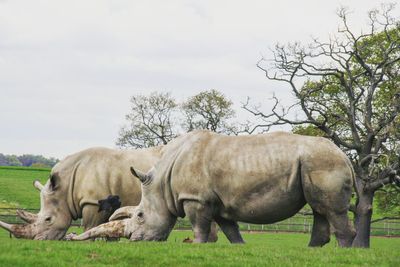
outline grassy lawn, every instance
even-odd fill
[[[7,167],[0,167],[0,208],[14,207],[27,208],[40,208],[40,202],[39,193],[36,188],[33,187],[33,181],[36,179],[40,180],[43,184],[46,182],[50,173],[50,169],[36,169],[20,167],[19,168]]]
[[[243,234],[246,244],[242,245],[230,245],[221,233],[219,242],[212,244],[194,244],[182,243],[183,239],[192,235],[190,231],[173,231],[168,241],[159,243],[153,242],[129,242],[125,240],[118,242],[107,242],[101,241],[89,242],[37,241],[10,239],[5,231],[0,231],[0,266],[100,266],[104,265],[123,266],[255,266],[400,266],[400,238],[372,238],[372,244],[371,249],[342,249],[337,247],[334,237],[327,246],[320,248],[307,248],[309,238],[308,234],[265,233],[261,234]]]

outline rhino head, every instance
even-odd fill
[[[150,170],[147,174],[131,168],[131,173],[141,181],[142,194],[141,203],[137,206],[124,207],[117,210],[110,218],[110,222],[103,224],[91,229],[80,235],[74,236],[69,239],[73,240],[84,240],[99,237],[125,237],[133,241],[166,241],[176,222],[177,216],[170,212],[165,201],[161,181],[153,180],[154,169]]]
[[[131,222],[127,225],[127,229],[130,234],[130,240],[135,241],[145,240],[148,241],[166,241],[176,222],[177,216],[171,213],[166,203],[163,189],[164,185],[161,180],[154,179],[155,168],[151,169],[147,174],[135,169],[131,167],[131,173],[141,181],[142,195],[141,202],[134,211],[132,215]]]
[[[17,215],[27,223],[20,225],[16,224],[12,225],[0,221],[0,226],[12,233],[15,237],[20,238],[40,240],[57,240],[63,238],[72,221],[72,216],[69,210],[67,202],[65,198],[66,193],[64,191],[69,189],[63,187],[58,176],[53,174],[44,186],[37,180],[34,182],[34,186],[40,191],[41,205],[40,213],[36,214],[21,210],[17,211]]]

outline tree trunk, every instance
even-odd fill
[[[370,248],[370,237],[371,221],[373,209],[373,203],[374,191],[369,191],[359,190],[358,202],[356,207],[355,220],[354,220],[356,231],[356,236],[353,242],[353,247]]]

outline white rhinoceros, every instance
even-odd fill
[[[330,241],[330,224],[333,229],[340,246],[351,246],[355,232],[349,221],[347,213],[349,208],[354,179],[354,173],[350,162],[344,153],[330,141],[324,138],[303,136],[280,132],[249,136],[226,136],[204,131],[196,131],[177,138],[166,146],[159,162],[147,174],[140,171],[138,167],[131,168],[132,173],[142,181],[142,198],[138,207],[132,209],[132,218],[103,224],[73,238],[73,240],[81,240],[98,236],[124,236],[133,240],[166,240],[178,217],[188,216],[195,232],[195,242],[207,242],[211,221],[215,220],[229,240],[234,243],[243,243],[238,227],[237,221],[261,224],[273,223],[294,216],[307,202],[314,212],[314,223],[309,246],[322,246]]]
[[[131,150],[119,150],[104,148],[91,148],[66,157],[51,170],[50,178],[44,186],[37,181],[33,184],[40,190],[41,206],[39,214],[33,214],[22,210],[18,211],[18,215],[29,223],[24,225],[10,225],[0,221],[0,226],[11,232],[15,237],[31,239],[59,239],[63,238],[73,219],[82,218],[84,229],[87,230],[107,221],[110,214],[99,212],[98,201],[110,195],[118,195],[123,206],[137,205],[141,199],[140,182],[133,179],[129,169],[130,164],[138,165],[145,170],[149,170],[160,158],[162,147]]]

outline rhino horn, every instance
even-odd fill
[[[148,175],[146,173],[142,172],[141,171],[136,169],[136,170],[132,167],[130,167],[130,170],[132,174],[136,177],[144,184],[146,184],[150,179]]]
[[[4,222],[0,221],[0,227],[1,227],[12,233],[13,231],[13,225],[8,224]]]
[[[18,209],[16,212],[19,217],[23,220],[29,223],[32,223],[36,221],[38,216],[37,214],[31,213],[30,212]]]
[[[125,233],[126,224],[126,220],[121,220],[117,221],[113,221],[99,225],[99,226],[92,228],[81,234],[76,236],[72,236],[70,240],[77,241],[81,241],[94,238],[101,237],[108,237],[113,238],[124,237],[128,237]]]
[[[137,206],[126,206],[118,209],[110,216],[109,221],[120,220],[133,217],[134,211]]]
[[[34,187],[38,189],[39,191],[43,191],[42,190],[44,187],[40,182],[39,180],[35,180],[33,183]]]
[[[0,227],[4,228],[5,229],[15,236],[16,238],[20,238],[33,239],[32,230],[29,226],[31,225],[13,225],[0,221]]]

